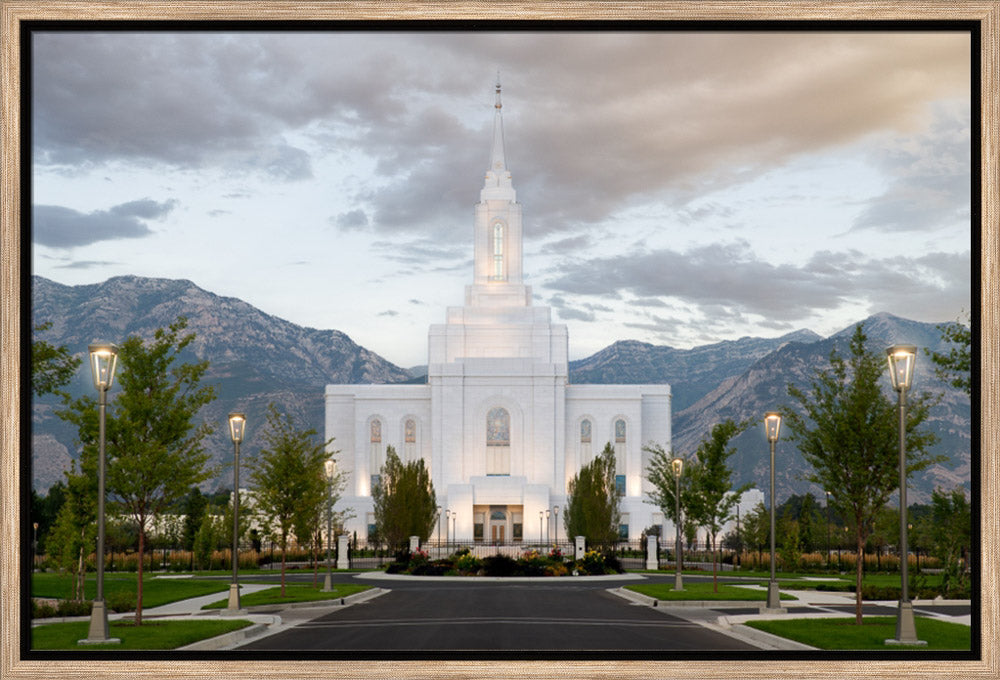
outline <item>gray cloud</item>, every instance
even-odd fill
[[[547,288],[571,294],[614,298],[626,293],[640,297],[639,307],[647,307],[658,297],[675,298],[693,306],[705,318],[717,324],[748,322],[747,314],[761,315],[772,324],[788,323],[853,302],[866,301],[874,311],[889,308],[915,319],[946,319],[970,297],[970,254],[931,253],[916,257],[873,258],[856,251],[818,253],[802,266],[776,265],[758,259],[746,241],[697,247],[686,251],[658,250],[564,264],[558,277],[546,283]],[[669,320],[649,315],[655,324],[632,325],[637,328],[662,330]]]
[[[50,205],[35,205],[32,209],[32,239],[34,243],[55,248],[69,248],[92,244],[100,241],[127,238],[142,238],[154,233],[143,221],[165,217],[176,205],[176,201],[170,200],[160,204],[147,198],[118,205],[106,210],[83,213],[66,207]]]
[[[368,226],[369,222],[367,215],[363,210],[355,209],[330,218],[330,223],[341,229],[348,230],[361,230]]]
[[[933,124],[927,133],[913,137],[908,144],[893,144],[890,150],[880,150],[875,153],[876,162],[891,179],[888,189],[879,197],[872,199],[855,221],[854,229],[877,229],[885,231],[922,231],[951,227],[956,220],[966,221],[970,218],[971,160],[969,109],[963,106],[959,111],[937,109]]]
[[[82,260],[80,261],[74,261],[64,265],[56,265],[56,268],[63,269],[70,269],[85,270],[99,268],[104,268],[120,264],[119,262],[109,261]]]
[[[956,36],[903,34],[497,33],[468,34],[134,34],[48,33],[35,38],[33,147],[40,166],[91,167],[113,162],[162,163],[181,168],[222,167],[288,181],[310,176],[314,153],[358,152],[374,161],[378,180],[352,198],[364,205],[372,228],[379,233],[418,232],[448,239],[462,234],[487,161],[491,124],[492,76],[498,63],[503,68],[508,160],[522,201],[532,209],[524,225],[528,239],[595,223],[654,196],[684,203],[692,196],[750,178],[793,157],[889,130],[913,130],[921,125],[928,100],[969,97],[969,40]],[[905,191],[865,219],[876,225],[909,224]],[[310,139],[319,151],[306,151],[300,139]],[[570,58],[579,68],[560,68]]]
[[[377,314],[377,316],[381,316],[394,317],[399,315],[399,312],[394,310],[387,310]]]

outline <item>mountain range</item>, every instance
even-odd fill
[[[210,368],[204,382],[215,385],[218,398],[203,409],[201,416],[218,427],[205,446],[220,471],[233,454],[224,421],[231,410],[245,411],[250,423],[263,423],[269,402],[291,415],[298,426],[314,428],[322,438],[324,429],[323,389],[327,383],[422,383],[421,366],[409,371],[358,345],[340,331],[305,328],[267,314],[238,299],[214,295],[189,281],[122,276],[94,285],[66,286],[35,275],[32,279],[32,323],[51,322],[51,327],[35,336],[82,356],[89,343],[137,334],[145,338],[184,315],[196,337],[186,351],[188,360],[209,358]],[[854,324],[826,338],[804,329],[776,338],[746,337],[683,350],[625,339],[569,366],[570,383],[670,383],[673,395],[673,449],[684,456],[692,453],[714,424],[726,418],[761,420],[765,411],[793,404],[787,393],[788,382],[806,389],[816,370],[827,367],[831,349],[845,355]],[[933,488],[969,487],[972,474],[971,410],[968,396],[938,379],[930,368],[929,358],[919,357],[915,391],[929,389],[942,395],[927,425],[941,437],[934,450],[949,459],[912,478],[911,502],[927,502]],[[76,456],[75,431],[55,415],[60,400],[51,394],[32,402],[32,485],[41,493],[58,481]],[[937,326],[881,313],[863,320],[870,347],[878,351],[898,341],[937,351],[946,349]],[[731,462],[737,482],[755,481],[762,490],[766,485],[769,456],[761,428],[752,428],[733,440],[737,451]],[[803,478],[808,466],[791,443],[778,443],[777,488],[779,498],[791,493],[822,492]],[[73,396],[94,391],[85,364],[67,389]],[[208,489],[227,486],[224,472],[205,484]],[[243,452],[253,455],[253,445],[248,441]]]

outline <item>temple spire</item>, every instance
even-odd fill
[[[490,170],[495,173],[506,170],[502,115],[501,88],[499,70],[497,74],[494,125],[494,132],[490,166]]]

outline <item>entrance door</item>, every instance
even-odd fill
[[[495,510],[490,513],[490,532],[491,542],[496,543],[505,543],[507,518],[504,511]]]

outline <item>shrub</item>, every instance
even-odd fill
[[[455,567],[461,574],[476,574],[483,566],[482,561],[470,553],[466,548],[462,554],[456,553],[457,557],[454,562]]]
[[[513,558],[500,554],[486,557],[482,560],[484,575],[501,577],[514,575],[518,567],[517,563]]]
[[[90,615],[92,607],[92,602],[87,600],[77,601],[79,600],[60,600],[56,607],[56,614],[63,617],[84,616]]]
[[[136,610],[136,593],[133,591],[119,591],[106,594],[105,599],[106,606],[109,611],[120,613],[130,612]]]
[[[57,616],[57,611],[55,606],[51,602],[32,599],[31,603],[32,611],[31,615],[33,619],[52,618]]]

